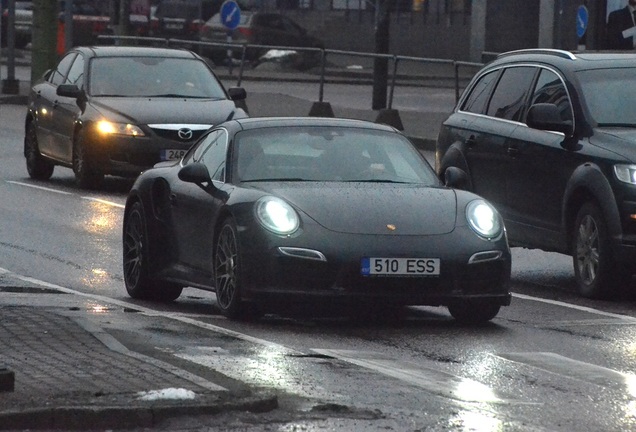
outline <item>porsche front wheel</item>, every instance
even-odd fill
[[[217,238],[214,253],[214,279],[217,305],[223,315],[231,319],[252,319],[258,317],[259,314],[255,307],[250,303],[243,301],[242,296],[242,282],[241,267],[238,238],[236,225],[232,219],[227,219],[222,225]]]
[[[36,127],[32,121],[27,127],[27,130],[25,136],[25,154],[27,170],[30,177],[37,180],[47,180],[52,176],[54,169],[54,165],[46,160],[41,154],[40,152],[37,138]]]

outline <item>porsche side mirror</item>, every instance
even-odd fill
[[[447,187],[466,190],[468,189],[469,181],[467,173],[463,170],[459,168],[451,166],[446,169],[444,173],[444,182]]]
[[[186,165],[179,170],[178,175],[179,179],[183,181],[196,184],[211,183],[211,180],[209,172],[207,168],[204,164],[197,162]]]
[[[72,84],[62,84],[57,87],[56,94],[60,96],[67,97],[75,98],[76,99],[82,94],[82,90],[76,85]]]
[[[528,111],[526,122],[528,126],[535,129],[553,131],[564,133],[567,137],[573,134],[573,125],[571,120],[562,120],[560,110],[555,104],[547,103],[538,103],[531,106]]]
[[[240,87],[232,87],[228,89],[228,93],[230,97],[230,99],[234,101],[241,100],[245,100],[247,96],[246,94],[246,90],[244,88]]]

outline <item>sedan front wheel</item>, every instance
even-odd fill
[[[54,165],[48,161],[41,155],[37,138],[37,129],[34,123],[32,122],[27,126],[27,130],[25,136],[25,153],[27,170],[30,177],[36,180],[47,180],[52,176],[54,169]]]

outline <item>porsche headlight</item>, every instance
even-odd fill
[[[614,171],[617,178],[619,180],[622,182],[634,185],[636,185],[636,165],[620,165],[614,165]]]
[[[258,200],[256,206],[256,215],[259,222],[267,229],[277,234],[286,235],[291,234],[297,230],[299,226],[299,217],[295,210],[288,204],[284,201],[275,197],[267,196]]]
[[[116,123],[103,120],[97,123],[97,128],[100,133],[108,135],[112,134],[130,136],[144,136],[144,133],[138,126],[130,124],[124,123]]]
[[[478,236],[488,239],[493,239],[499,237],[503,231],[503,224],[500,216],[494,207],[485,201],[483,200],[474,200],[467,205],[466,212],[466,216],[470,226]]]

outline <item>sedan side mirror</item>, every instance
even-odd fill
[[[60,96],[67,97],[75,98],[76,99],[82,94],[82,90],[76,85],[72,84],[62,84],[57,87],[56,94]]]
[[[179,179],[185,182],[194,183],[196,184],[211,183],[211,180],[209,172],[206,166],[199,162],[195,162],[186,165],[178,171],[178,175]]]
[[[526,123],[529,127],[541,130],[555,131],[563,133],[567,136],[573,135],[573,125],[571,120],[563,120],[559,109],[555,104],[547,103],[538,103],[530,106],[527,116]]]
[[[234,101],[241,100],[245,100],[247,96],[246,93],[245,89],[241,87],[232,87],[228,89],[228,93],[230,97],[230,99]]]

